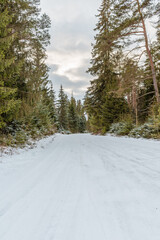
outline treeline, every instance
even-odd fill
[[[59,119],[55,102],[55,95],[52,84],[48,79],[49,69],[45,62],[47,57],[46,54],[46,48],[50,43],[50,36],[49,31],[51,24],[50,18],[46,14],[42,14],[40,8],[40,0],[1,0],[0,3],[0,145],[14,145],[18,143],[24,143],[31,138],[35,138],[54,133],[60,127],[75,132],[79,131],[79,125],[81,125],[81,112],[78,112],[78,107],[80,107],[79,111],[82,111],[80,102],[77,106],[73,97],[70,104],[67,99],[69,110],[67,110],[67,122],[65,126],[57,121]],[[60,101],[58,111],[61,111]],[[75,120],[72,114],[76,114]]]
[[[110,0],[103,0],[99,10],[98,18],[98,22],[95,29],[96,33],[92,51],[91,67],[87,71],[94,77],[88,90],[85,97],[85,108],[88,114],[90,131],[103,134],[108,131],[117,132],[122,135],[129,134],[134,128],[138,128],[139,135],[144,135],[146,130],[146,136],[160,135],[160,98],[159,94],[160,80],[160,4],[150,0],[138,0],[134,1],[130,0],[118,0],[114,1]],[[157,21],[153,24],[156,30],[156,40],[150,44],[148,36],[149,31],[147,22],[153,19]],[[139,127],[144,124],[142,128]]]
[[[72,96],[70,100],[69,100],[67,96],[64,92],[62,85],[59,92],[59,97],[57,103],[57,118],[58,116],[57,126],[60,132],[69,133],[84,133],[86,129],[86,119],[84,109],[84,107],[80,100],[76,101],[74,97]]]

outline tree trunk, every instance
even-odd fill
[[[137,96],[136,88],[133,84],[132,93],[132,106],[134,110],[136,123],[136,126],[138,126],[138,111]]]
[[[145,41],[146,50],[149,58],[152,74],[153,83],[156,97],[157,102],[160,103],[160,99],[158,85],[156,77],[156,74],[154,65],[151,53],[149,47],[148,40],[147,31],[146,33],[146,28],[143,16],[142,14],[140,5],[139,0],[137,0],[138,7],[138,11],[140,15],[142,23],[144,35]]]

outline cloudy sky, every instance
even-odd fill
[[[58,94],[61,83],[69,97],[73,90],[74,96],[78,99],[82,99],[89,83],[92,78],[86,71],[88,69],[91,56],[91,43],[94,42],[94,36],[95,34],[93,30],[98,19],[94,16],[97,14],[97,10],[100,6],[102,0],[41,0],[41,5],[42,11],[48,14],[52,21],[51,36],[51,44],[48,50],[48,58],[47,63],[51,69],[50,74],[50,78],[52,81],[55,89]],[[147,22],[147,27],[149,30],[149,40],[151,40],[155,34],[155,30]]]
[[[61,83],[69,97],[73,90],[74,95],[77,99],[80,98],[82,99],[91,79],[90,75],[86,73],[89,63],[91,56],[91,43],[94,39],[94,28],[97,20],[95,16],[97,14],[97,10],[101,4],[101,0],[41,0],[41,4],[42,12],[47,13],[50,17],[52,21],[51,36],[51,45],[48,49],[48,58],[47,63],[51,68],[50,74],[50,78],[54,84],[54,88],[58,93]]]

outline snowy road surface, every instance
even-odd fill
[[[93,136],[85,134],[83,135],[57,135],[53,141],[50,140],[54,137],[41,141],[36,149],[21,152],[10,157],[2,157],[0,164],[0,240],[160,240],[160,142],[156,141],[140,140],[124,138]]]

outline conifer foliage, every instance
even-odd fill
[[[130,0],[125,1],[121,0],[111,1],[113,0],[102,0],[102,3],[99,9],[98,22],[95,29],[96,33],[92,51],[91,67],[87,70],[94,78],[91,82],[90,86],[87,91],[85,98],[85,108],[88,115],[89,123],[89,128],[92,132],[99,133],[104,133],[109,130],[112,123],[122,121],[132,121],[132,124],[136,126],[145,122],[149,118],[158,118],[159,105],[160,101],[159,90],[160,85],[159,62],[159,56],[160,36],[159,31],[160,21],[157,22],[157,41],[149,45],[148,32],[146,21],[152,18],[154,12],[159,18],[159,11],[160,7],[159,2],[156,6],[152,0],[138,0],[134,1]]]
[[[17,64],[15,64],[16,58],[13,51],[12,50],[12,46],[17,39],[17,36],[15,32],[14,33],[12,27],[12,23],[14,16],[13,12],[11,15],[10,10],[9,2],[7,6],[8,1],[2,0],[0,4],[0,129],[6,126],[7,122],[12,121],[15,116],[16,108],[17,110],[20,106],[20,100],[17,100],[16,97],[17,90],[15,82],[16,81],[18,68]],[[12,82],[14,84],[11,84],[11,80]]]
[[[110,125],[114,120],[119,118],[121,114],[125,113],[127,110],[127,108],[125,100],[117,97],[115,93],[118,87],[119,80],[116,73],[115,68],[115,54],[114,49],[118,48],[118,36],[115,32],[119,19],[117,11],[115,9],[116,5],[115,5],[114,1],[107,0],[103,0],[100,8],[98,16],[99,20],[96,26],[95,30],[97,33],[95,37],[95,43],[93,46],[91,66],[88,71],[91,75],[95,76],[95,80],[91,81],[91,85],[88,90],[86,95],[85,102],[86,109],[89,115],[91,126],[91,130],[95,132],[107,131]],[[116,117],[114,114],[117,108]],[[114,110],[113,105],[115,108]]]
[[[85,95],[84,104],[80,100],[76,101],[74,95],[70,100],[61,85],[57,101],[56,102],[53,86],[49,79],[49,68],[46,64],[46,49],[50,42],[50,36],[49,32],[51,24],[50,18],[46,14],[42,14],[40,8],[40,0],[1,0],[0,3],[0,144],[16,145],[18,143],[25,143],[30,137],[35,138],[54,133],[57,130],[64,133],[84,133],[86,129],[92,132],[104,134],[111,128],[113,132],[119,128],[119,133],[129,133],[135,125],[137,128],[140,124],[144,124],[143,128],[152,129],[152,134],[156,132],[160,135],[160,96],[159,92],[160,84],[160,4],[150,0],[103,0],[97,15],[98,21],[95,28],[95,38],[92,47],[92,56],[88,73],[92,75],[93,79]],[[157,33],[157,37],[155,41],[150,43],[148,39],[148,30],[146,21],[152,19],[154,13],[158,20],[155,25]],[[137,135],[137,130],[133,130],[130,136]]]
[[[58,106],[58,121],[59,129],[62,130],[68,130],[68,98],[66,94],[64,93],[63,86],[61,85],[59,93]]]
[[[63,87],[60,88],[59,97],[57,107],[53,86],[49,79],[49,69],[46,63],[46,49],[50,42],[50,36],[49,32],[51,24],[50,18],[46,14],[42,14],[39,7],[40,3],[40,0],[16,0],[12,1],[2,0],[0,2],[0,144],[4,144],[15,145],[19,143],[24,144],[28,139],[33,138],[41,137],[45,135],[54,133],[58,129],[61,131],[69,131],[73,133],[85,131],[85,119],[84,112],[77,113],[77,103],[73,97],[70,101],[64,92]]]
[[[74,132],[78,132],[78,118],[76,110],[76,102],[74,98],[73,97],[72,95],[69,105],[68,112],[69,127],[70,131],[74,133]]]
[[[80,100],[76,101],[72,94],[70,101],[64,91],[63,86],[61,85],[59,93],[59,97],[57,103],[58,124],[58,128],[60,132],[80,133],[84,133],[86,130],[86,119],[85,114],[84,107]]]
[[[0,5],[0,135],[2,136],[0,139],[3,143],[3,134],[8,134],[8,140],[12,135],[16,136],[18,130],[20,136],[23,131],[27,131],[26,135],[35,137],[54,132],[56,119],[55,105],[54,102],[55,100],[53,88],[48,79],[48,75],[49,69],[45,63],[46,57],[46,48],[50,42],[50,38],[49,31],[51,23],[49,17],[45,14],[41,14],[39,7],[39,0],[14,0],[16,1],[1,0]],[[21,139],[15,137],[15,142],[19,140],[23,142],[23,135]]]

